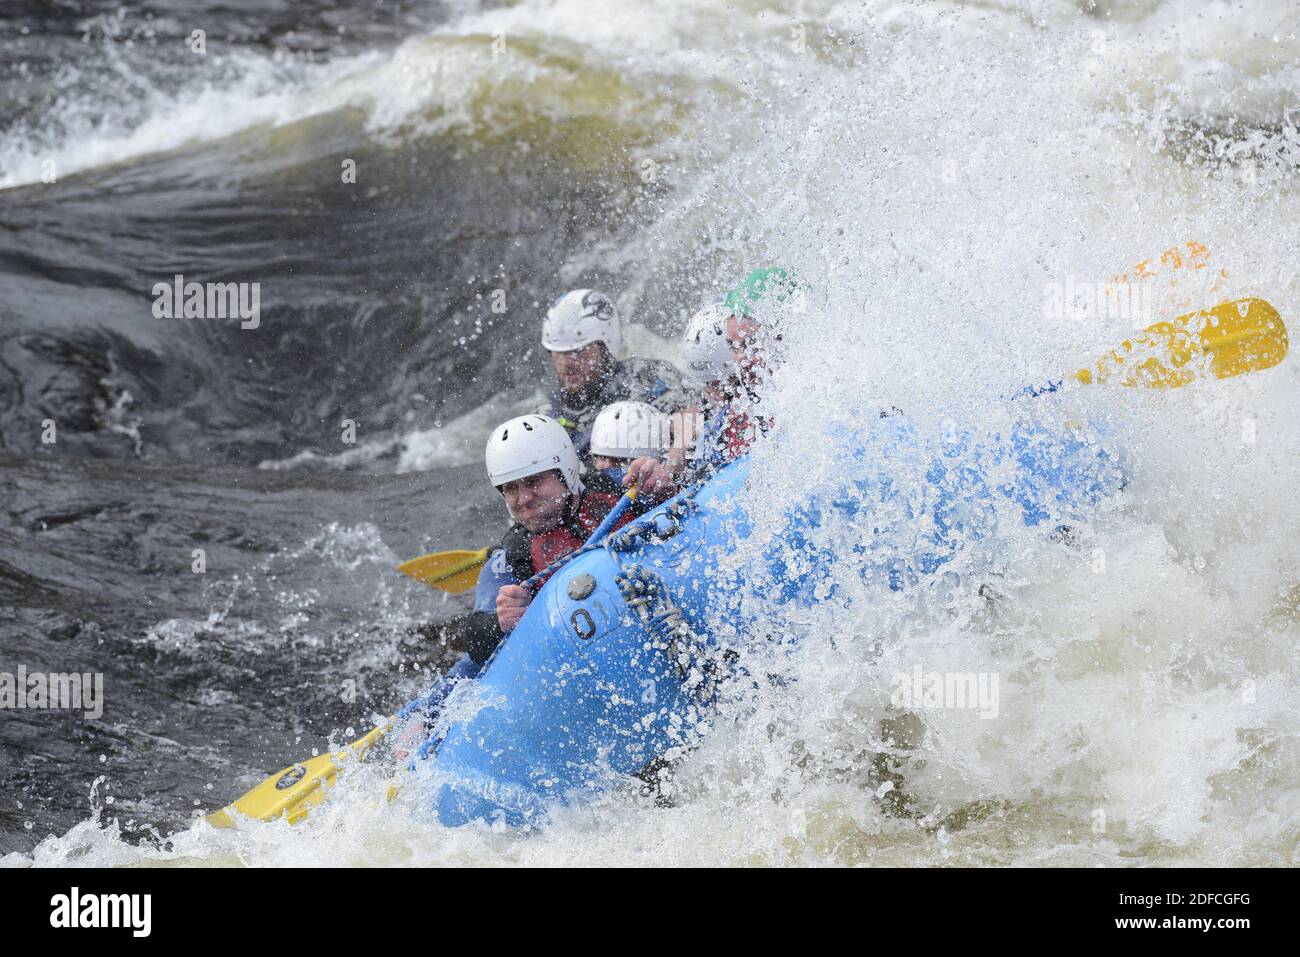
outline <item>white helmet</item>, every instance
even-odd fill
[[[542,344],[548,351],[559,352],[574,351],[597,341],[604,342],[611,355],[617,358],[621,347],[621,332],[620,319],[610,298],[599,291],[588,289],[579,289],[568,292],[558,299],[547,312],[543,325]]]
[[[492,433],[486,446],[485,461],[489,479],[495,488],[515,480],[554,469],[559,471],[570,493],[575,494],[582,488],[579,478],[579,462],[571,439],[565,428],[552,418],[537,413],[514,418],[497,427]]]
[[[688,321],[682,346],[682,352],[686,367],[686,379],[693,385],[699,386],[724,378],[734,370],[734,361],[726,333],[726,320],[732,313],[723,303],[717,303],[700,310]]]
[[[606,406],[595,419],[592,429],[590,443],[590,454],[622,459],[632,459],[645,456],[659,457],[669,442],[669,418],[647,403],[635,401],[619,401]]]

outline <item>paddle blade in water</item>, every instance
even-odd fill
[[[324,754],[284,769],[250,790],[232,804],[207,816],[205,820],[216,828],[233,828],[241,817],[267,822],[286,816],[291,825],[304,818],[312,807],[321,802],[334,782],[340,767],[350,761],[359,760],[388,730],[388,724],[373,729],[364,737],[336,752]]]
[[[1153,324],[1101,358],[1093,367],[1076,372],[1076,378],[1085,384],[1115,381],[1122,385],[1161,388],[1178,388],[1207,372],[1220,379],[1276,366],[1287,354],[1289,343],[1285,325],[1276,310],[1264,300],[1248,298],[1225,302],[1213,308]]]

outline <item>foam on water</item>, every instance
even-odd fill
[[[693,36],[721,36],[726,23],[719,9],[687,3],[673,5],[627,4],[611,18],[591,18],[589,6],[573,2],[551,5],[527,4],[470,13],[382,52],[375,51],[318,62],[280,49],[269,55],[224,47],[214,40],[208,54],[167,70],[155,84],[142,86],[129,63],[110,55],[107,66],[112,78],[86,75],[82,93],[61,99],[50,115],[19,121],[0,148],[0,189],[41,182],[51,169],[60,177],[201,143],[220,141],[251,129],[284,127],[327,114],[355,114],[368,134],[381,143],[459,132],[484,140],[497,136],[524,136],[544,125],[574,127],[575,144],[568,159],[580,168],[605,161],[599,131],[627,126],[642,140],[671,131],[676,118],[675,100],[691,100],[699,86],[718,79],[721,63],[688,41]],[[106,107],[102,84],[135,88],[137,95]]]

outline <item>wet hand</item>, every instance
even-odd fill
[[[532,598],[532,594],[520,585],[503,585],[498,591],[496,599],[496,610],[499,626],[503,632],[510,632],[519,622],[526,610]]]
[[[628,466],[623,484],[630,487],[634,485],[640,489],[642,494],[656,500],[668,497],[677,492],[671,471],[662,462],[650,457],[643,457],[635,460]]]

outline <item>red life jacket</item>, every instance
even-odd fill
[[[757,438],[771,427],[771,420],[765,417],[753,416],[739,410],[732,404],[728,404],[723,411],[725,418],[721,431],[720,440],[727,462],[732,461],[746,453]]]
[[[588,486],[582,493],[575,513],[559,526],[549,531],[532,536],[529,544],[534,572],[540,572],[552,563],[581,547],[622,496],[622,492],[598,490]],[[635,516],[635,509],[629,508],[614,525],[615,530],[631,522]]]

